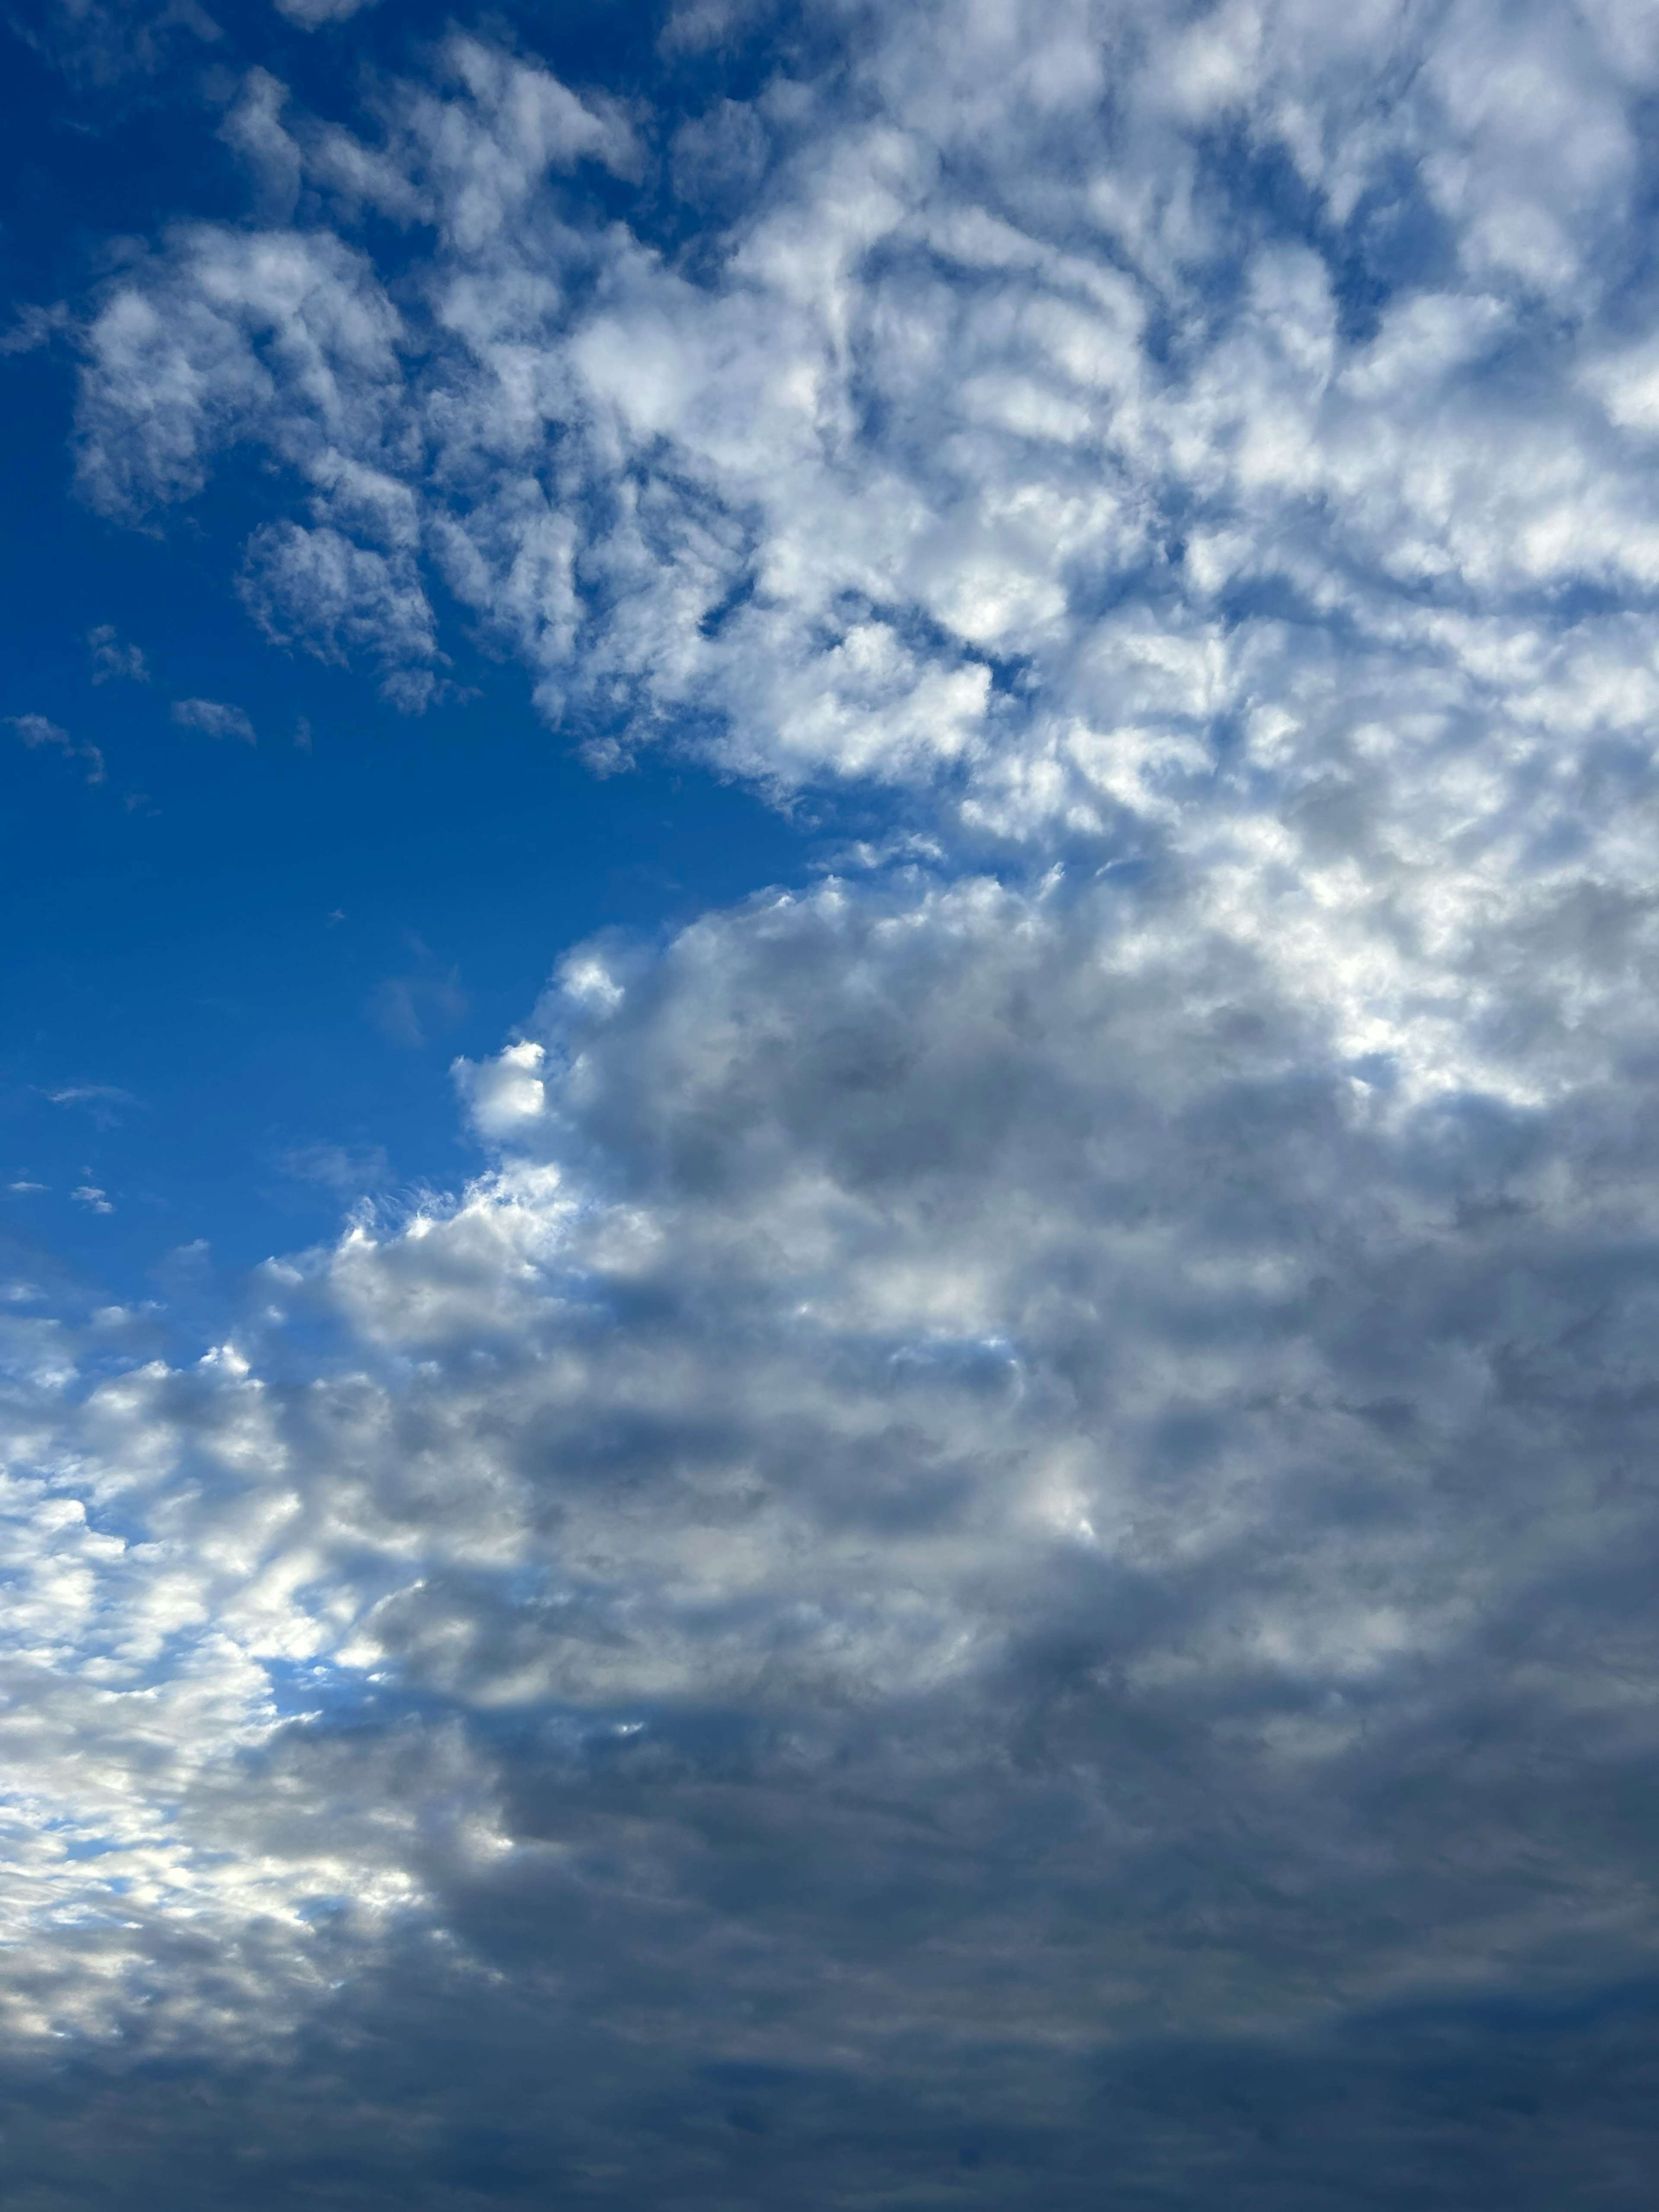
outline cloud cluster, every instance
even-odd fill
[[[184,222],[112,280],[82,325],[82,488],[109,514],[149,520],[253,451],[275,465],[241,588],[273,639],[375,662],[400,703],[431,696],[454,610],[522,659],[544,711],[607,759],[672,741],[778,793],[853,784],[933,856],[708,915],[656,950],[604,939],[574,951],[521,1036],[459,1080],[490,1168],[467,1189],[267,1267],[223,1344],[198,1363],[145,1356],[143,1316],[10,1323],[7,1736],[18,2049],[73,2038],[88,2139],[143,2172],[197,2140],[182,2103],[145,2138],[119,2084],[199,2069],[246,2147],[238,2201],[456,2204],[547,2191],[573,2203],[1100,2203],[1102,2170],[1147,2204],[1637,2203],[1655,1988],[1655,1128],[1656,379],[1642,227],[1658,46],[1636,9],[948,4],[813,11],[751,96],[656,115],[463,32],[349,132],[254,70],[222,130],[256,180],[250,222]],[[670,57],[708,51],[739,17],[702,5],[668,25]],[[198,2143],[181,2203],[231,2188]]]
[[[1638,21],[1618,11],[1224,7],[1197,18],[1078,3],[1060,9],[909,9],[848,46],[845,80],[772,79],[661,131],[470,35],[450,39],[434,82],[386,83],[364,135],[290,112],[283,87],[255,70],[226,129],[258,178],[264,226],[187,225],[114,283],[87,329],[80,444],[86,495],[116,513],[191,497],[232,450],[264,451],[288,471],[295,510],[251,537],[246,602],[273,638],[379,661],[391,696],[418,708],[441,669],[440,598],[522,658],[544,710],[614,760],[659,732],[778,790],[850,777],[896,787],[967,838],[1176,859],[1206,871],[1236,923],[1343,1012],[1353,1051],[1400,1055],[1419,1083],[1501,1082],[1502,950],[1595,888],[1615,929],[1640,926],[1659,549],[1646,278],[1632,225],[1647,178],[1638,116],[1659,64]]]
[[[25,745],[32,750],[50,749],[60,752],[66,762],[79,760],[88,763],[85,780],[93,785],[105,781],[106,769],[101,750],[94,745],[77,741],[66,731],[40,714],[32,713],[6,718],[9,726]]]
[[[821,2068],[930,2106],[971,2078],[986,2124],[1018,2126],[1030,2069],[1054,2054],[1044,2128],[1090,2130],[1102,2054],[1234,2041],[1267,2053],[1411,1998],[1557,1993],[1653,1972],[1651,1579],[1659,1528],[1645,1449],[1654,1389],[1653,1133],[1636,1097],[1612,1088],[1548,1109],[1437,1101],[1401,1114],[1348,1079],[1318,1029],[1226,935],[1112,883],[1020,897],[988,880],[775,896],[695,925],[653,960],[601,944],[574,957],[526,1039],[465,1078],[472,1113],[502,1161],[460,1200],[267,1269],[240,1339],[191,1370],[122,1364],[78,1400],[52,1330],[27,1338],[38,1441],[15,1492],[16,1806],[48,1812],[16,1860],[24,2025],[186,2053],[216,2036],[263,2064],[347,1984],[386,2035],[408,1978],[494,2036],[502,2005],[552,2051],[561,2128],[633,2046],[631,2094],[661,2094],[706,2061],[788,2089]],[[425,1972],[434,1928],[465,1953]]]

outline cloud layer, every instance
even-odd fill
[[[526,1040],[467,1078],[473,1113],[504,1161],[457,1203],[269,1269],[241,1340],[189,1370],[122,1365],[64,1416],[68,1352],[51,1330],[27,1340],[39,1437],[16,1496],[13,1777],[38,1822],[13,1875],[23,1961],[15,2027],[176,2058],[210,2046],[269,2067],[353,1987],[390,2033],[404,1981],[496,2035],[503,2005],[549,2050],[549,2129],[724,2064],[788,2100],[829,2066],[835,2103],[885,2084],[926,2115],[905,2156],[932,2157],[969,2079],[982,2121],[1018,2130],[1033,2069],[1052,2069],[1043,2156],[1081,2130],[1109,2054],[1237,2044],[1298,2079],[1297,2042],[1412,2000],[1567,2002],[1651,1971],[1655,1507],[1644,1450],[1652,1394],[1651,1133],[1613,1093],[1543,1111],[1437,1102],[1403,1114],[1353,1085],[1232,944],[1108,887],[1030,899],[969,881],[770,899],[695,926],[654,961],[579,954]],[[439,1932],[453,1946],[435,1984],[418,1959]],[[407,2063],[436,2064],[435,2020]]]
[[[1659,50],[1638,10],[1050,5],[673,19],[671,58],[747,34],[773,63],[689,115],[560,81],[530,55],[455,32],[418,76],[379,79],[351,131],[252,69],[222,120],[254,193],[246,222],[184,221],[106,283],[81,320],[80,486],[106,514],[149,523],[256,456],[276,471],[241,556],[244,602],[274,641],[374,664],[398,704],[428,702],[466,632],[518,657],[543,714],[605,764],[669,743],[774,793],[855,792],[885,826],[839,878],[706,916],[657,947],[605,939],[572,951],[521,1036],[458,1078],[489,1171],[398,1218],[363,1210],[337,1246],[271,1262],[205,1358],[149,1358],[143,1316],[11,1310],[7,1896],[21,2133],[42,2207],[75,2195],[29,2114],[73,2110],[90,2160],[168,2176],[180,2202],[483,2202],[884,2204],[1134,2203],[1635,2205],[1650,2154],[1655,1925],[1653,862],[1656,527],[1645,113]],[[240,710],[186,700],[174,716],[235,735]]]

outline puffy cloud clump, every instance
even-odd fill
[[[1342,1011],[1353,1051],[1395,1054],[1419,1085],[1498,1084],[1490,976],[1593,884],[1599,928],[1644,927],[1659,520],[1651,490],[1646,282],[1634,242],[1652,43],[1619,11],[1220,9],[1197,19],[1079,3],[1058,9],[906,9],[852,33],[839,72],[771,75],[672,127],[466,33],[451,37],[429,81],[386,81],[362,132],[305,115],[258,69],[224,127],[259,191],[257,222],[184,224],[110,283],[85,326],[79,449],[86,495],[129,516],[192,497],[235,451],[264,452],[283,471],[289,510],[251,533],[243,593],[273,638],[379,664],[390,696],[418,708],[442,671],[441,599],[523,661],[544,712],[608,763],[670,739],[784,795],[807,784],[885,787],[914,825],[991,853],[1177,858],[1209,873],[1240,932],[1284,960],[1286,986]]]

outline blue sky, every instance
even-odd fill
[[[0,1032],[0,2132],[21,2205],[767,2207],[1636,2207],[1654,2162],[1656,1395],[1659,524],[1655,21],[1637,5],[810,0],[446,10],[345,0],[21,0],[6,14],[0,170],[4,1018]]]
[[[73,375],[61,345],[7,359],[7,710],[44,717],[73,739],[6,745],[5,1183],[5,1224],[27,1264],[67,1266],[85,1294],[153,1296],[168,1253],[204,1242],[229,1272],[328,1230],[356,1199],[467,1171],[447,1067],[456,1053],[491,1048],[534,1000],[555,948],[605,925],[657,929],[700,906],[811,866],[813,831],[689,765],[596,780],[526,709],[523,678],[458,636],[457,697],[416,720],[389,708],[362,672],[270,649],[235,597],[236,549],[267,495],[253,469],[233,470],[179,530],[135,540],[70,495]],[[9,296],[33,303],[88,284],[118,236],[206,207],[241,213],[246,197],[191,70],[70,84],[15,34],[9,43],[5,258]],[[220,742],[171,720],[177,701],[240,702],[258,743]],[[304,70],[308,40],[263,8],[208,45],[243,38]],[[568,35],[576,53],[627,50],[627,27],[605,9]],[[343,58],[312,72],[337,101]],[[419,26],[404,9],[387,41],[398,52]],[[353,27],[353,68],[368,48],[368,21]],[[102,1190],[107,1212],[71,1194]]]

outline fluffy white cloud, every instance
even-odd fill
[[[378,660],[392,696],[418,708],[442,662],[430,580],[524,658],[542,705],[611,761],[661,734],[778,790],[829,777],[897,785],[959,836],[1168,857],[1206,871],[1246,938],[1341,1014],[1353,1052],[1392,1054],[1419,1084],[1528,1082],[1496,1065],[1492,971],[1547,911],[1589,896],[1635,915],[1644,896],[1659,533],[1627,244],[1648,64],[1622,16],[1227,8],[1195,21],[1081,6],[905,9],[849,62],[858,96],[784,76],[677,126],[662,152],[666,182],[717,217],[678,258],[655,243],[648,133],[530,62],[456,36],[433,83],[386,86],[372,137],[289,114],[274,78],[250,78],[236,139],[298,225],[187,227],[115,283],[88,331],[81,459],[88,495],[122,513],[194,494],[228,447],[262,446],[289,470],[302,514],[261,526],[249,545],[245,594],[272,635]],[[643,184],[631,230],[568,188],[586,163]],[[349,234],[369,213],[412,242],[374,256]],[[1553,1018],[1583,1026],[1582,972]]]

